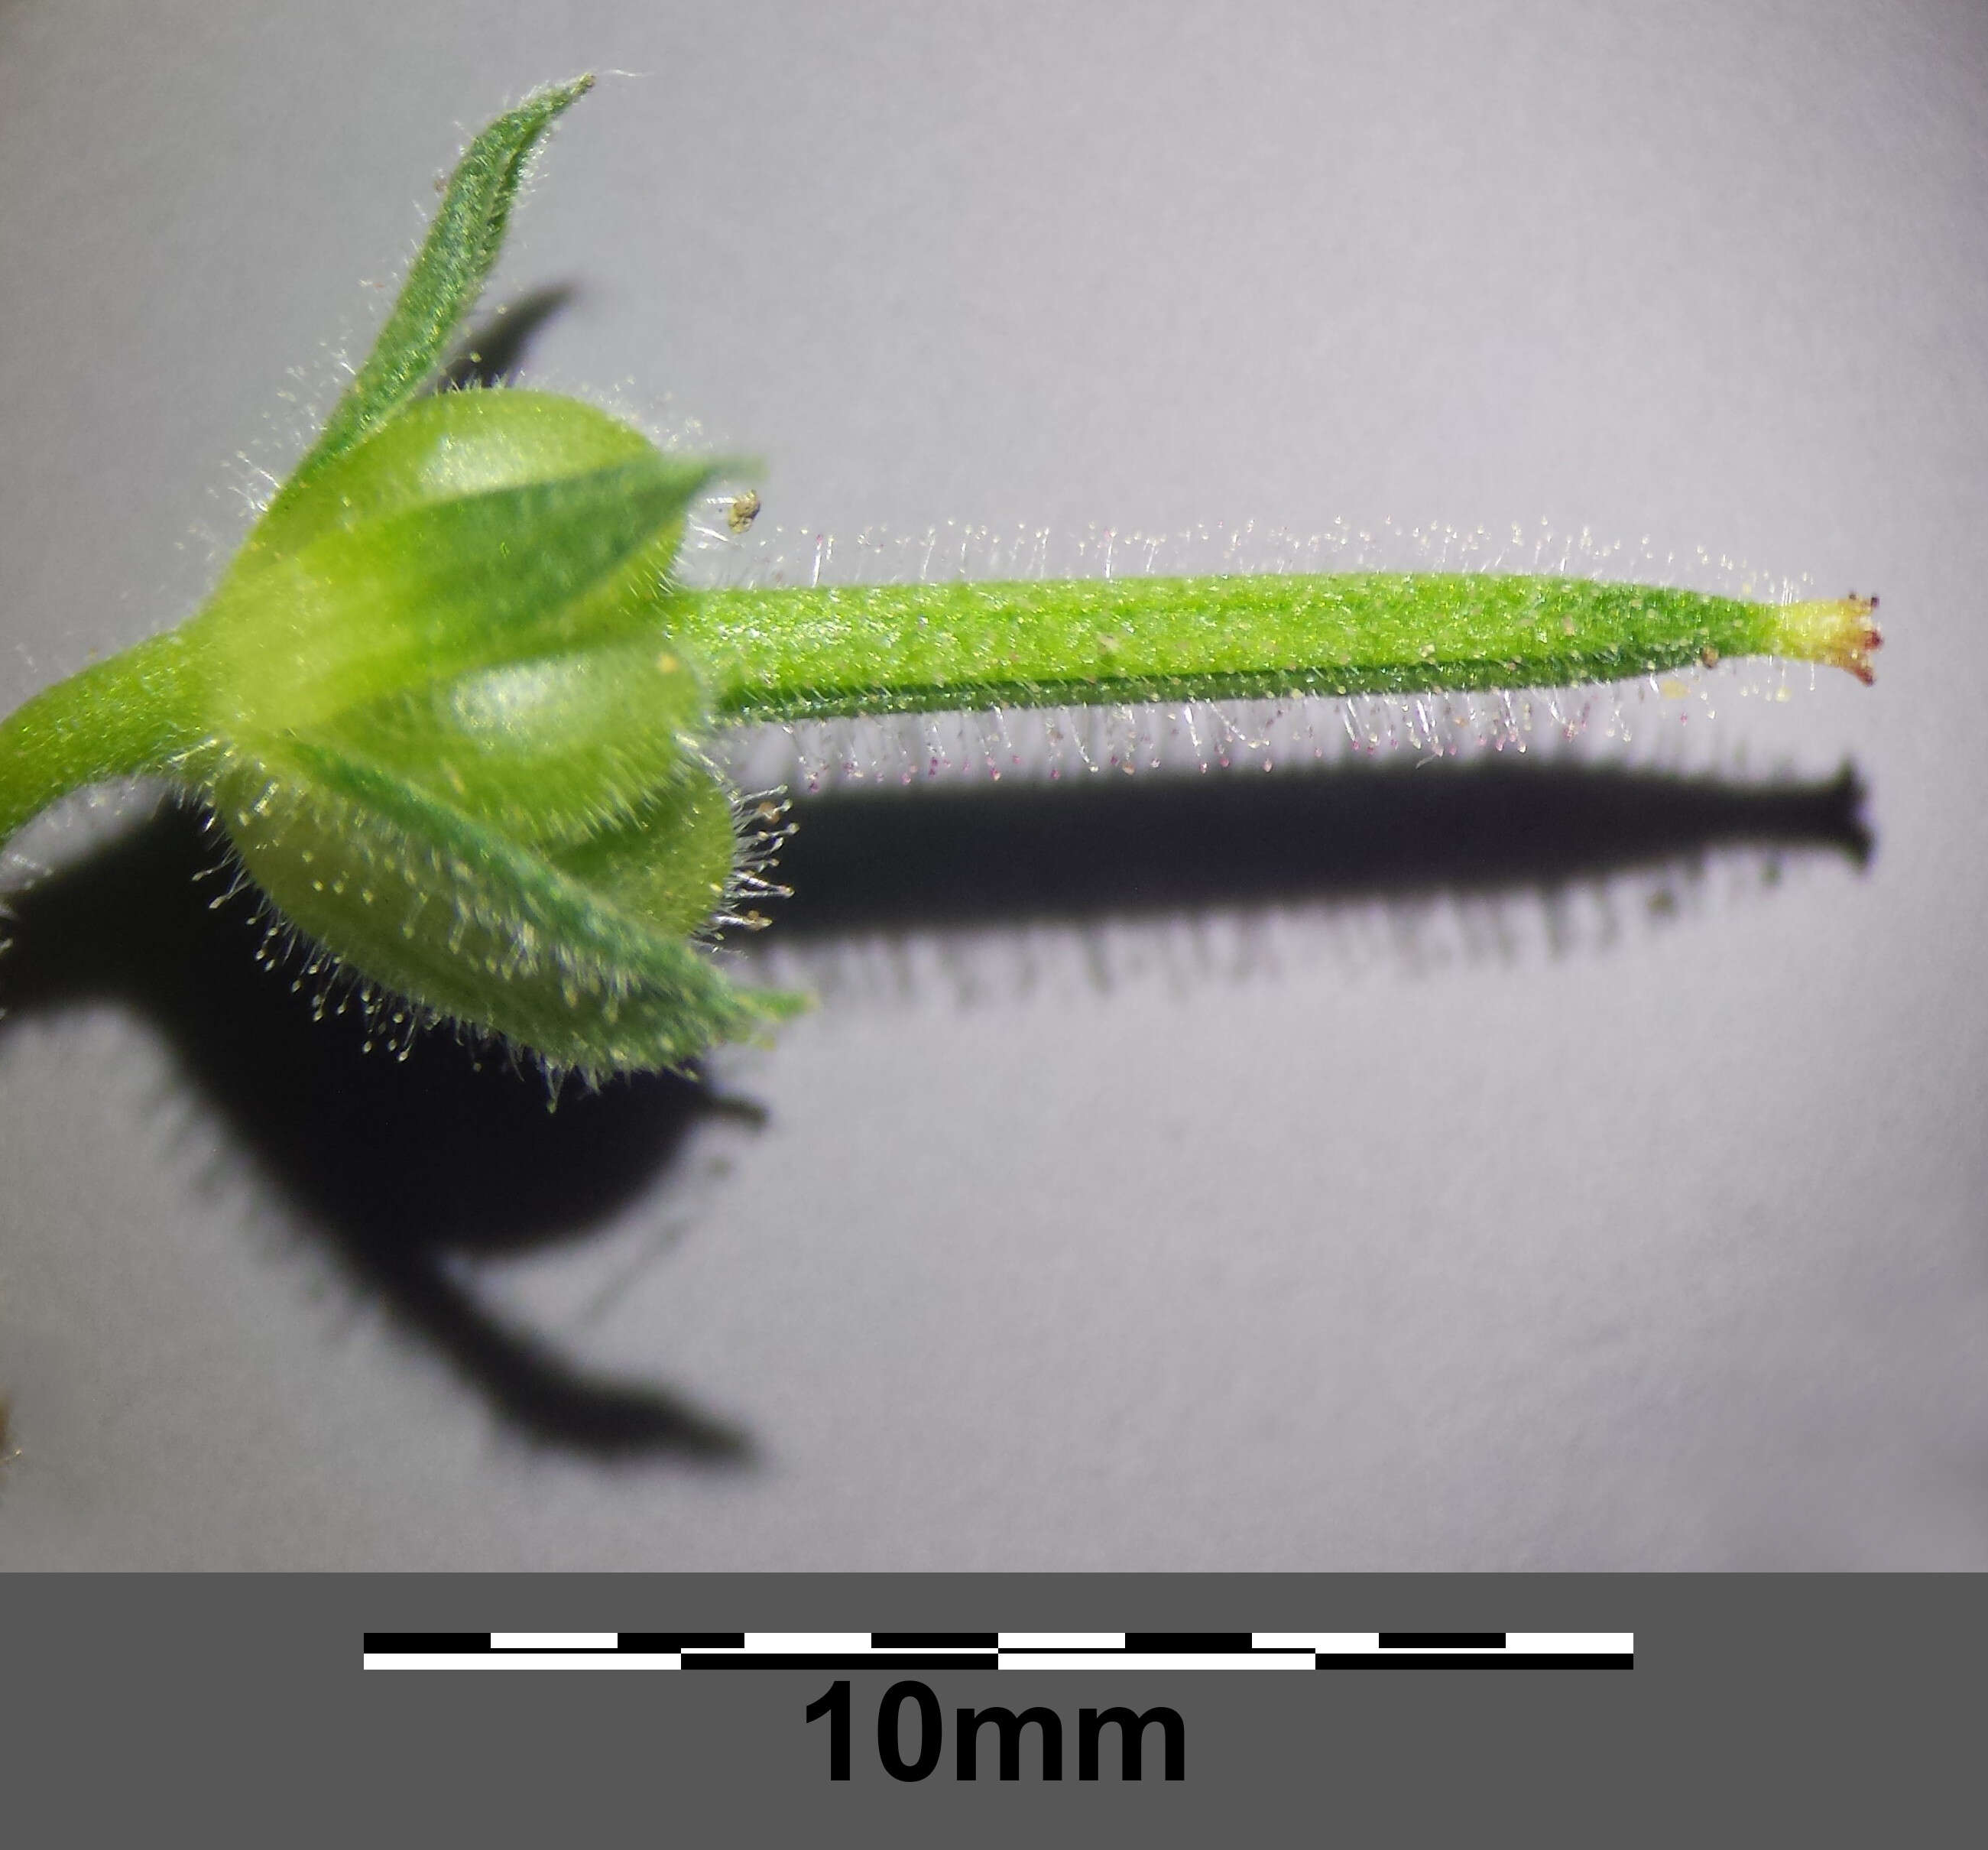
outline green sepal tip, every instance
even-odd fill
[[[441,360],[456,330],[479,296],[499,253],[511,211],[531,156],[556,120],[594,83],[591,74],[540,89],[484,128],[462,156],[446,184],[441,205],[397,300],[367,358],[333,408],[316,441],[295,471],[277,499],[299,490],[325,465],[379,428],[416,394]]]

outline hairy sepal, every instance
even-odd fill
[[[480,670],[568,650],[660,634],[668,595],[665,573],[685,507],[713,474],[709,465],[677,462],[653,452],[645,458],[583,474],[441,500],[329,530],[289,556],[225,581],[209,606],[188,626],[188,640],[208,658],[220,732],[245,739],[308,729],[374,702]]]
[[[344,713],[312,735],[316,740],[380,766],[438,799],[524,843],[576,843],[634,817],[657,790],[695,763],[705,727],[705,705],[698,679],[666,646],[645,641],[530,659],[421,688]]]
[[[285,490],[258,521],[230,568],[230,578],[239,578],[289,557],[326,533],[357,527],[383,516],[473,495],[566,478],[646,460],[658,454],[644,434],[589,404],[560,395],[516,387],[446,391],[411,402],[364,441],[319,469],[306,491]]]
[[[495,261],[529,157],[559,116],[593,84],[590,76],[544,88],[490,123],[472,140],[451,174],[434,220],[370,355],[334,407],[316,442],[282,490],[279,502],[299,491],[326,465],[363,441],[416,394],[438,364],[458,327],[473,306]]]
[[[702,765],[687,765],[654,787],[627,816],[580,840],[550,848],[547,857],[557,868],[619,908],[666,928],[693,935],[705,932],[731,899],[739,872],[740,840],[732,790]]]
[[[327,745],[298,741],[259,759],[238,754],[214,780],[215,809],[244,864],[286,920],[364,979],[405,996],[418,1009],[516,1042],[552,1065],[594,1076],[685,1065],[716,1043],[759,1038],[803,1004],[796,997],[735,987],[684,935],[692,907],[705,918],[730,865],[729,813],[721,840],[712,819],[725,806],[715,786],[706,800],[645,808],[644,849],[685,871],[677,905],[645,907],[639,881],[603,877],[616,861],[610,847],[599,868],[563,866],[384,767]]]

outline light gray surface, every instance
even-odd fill
[[[1416,897],[1414,866],[1372,894],[1217,892],[1130,919],[1043,924],[994,891],[962,927],[913,915],[899,946],[820,929],[785,958],[825,984],[823,1010],[716,1077],[766,1116],[706,1114],[584,1235],[441,1267],[587,1371],[668,1390],[746,1442],[732,1457],[610,1456],[521,1427],[343,1255],[243,1126],[286,1073],[194,1068],[215,1036],[123,998],[19,1010],[0,1033],[0,1376],[20,1454],[0,1476],[0,1561],[9,1565],[938,1568],[1669,1567],[1988,1564],[1988,1265],[1982,1189],[1984,642],[1988,27],[1967,7],[1213,8],[124,5],[25,0],[0,10],[0,618],[9,698],[184,612],[241,524],[239,452],[279,468],[304,435],[290,368],[322,397],[330,346],[363,340],[463,131],[536,80],[620,66],[559,132],[492,299],[564,282],[576,293],[531,349],[531,374],[764,455],[769,517],[844,534],[871,523],[1539,523],[1884,592],[1881,680],[1721,711],[1717,755],[1814,780],[1854,761],[1877,845],[1867,871],[1821,848],[1709,852],[1545,906],[1523,881],[1492,900]]]

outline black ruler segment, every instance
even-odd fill
[[[401,1632],[368,1632],[364,1635],[364,1651],[369,1654],[427,1655],[454,1655],[466,1653],[488,1653],[491,1649],[491,1633]]]
[[[871,1635],[872,1647],[877,1651],[952,1649],[992,1652],[998,1647],[997,1633],[938,1632],[873,1632]]]
[[[1441,1632],[1383,1632],[1377,1635],[1380,1649],[1503,1649],[1506,1642],[1504,1633]]]
[[[1592,1652],[1422,1652],[1412,1654],[1378,1652],[1317,1652],[1314,1658],[1317,1669],[1417,1670],[1438,1668],[1487,1669],[1501,1670],[1562,1669],[1633,1669],[1633,1653]]]
[[[1174,1632],[1129,1632],[1125,1635],[1124,1650],[1128,1653],[1180,1655],[1249,1652],[1253,1648],[1251,1633]]]
[[[938,1652],[898,1652],[872,1651],[866,1652],[752,1652],[683,1654],[681,1664],[683,1669],[811,1670],[992,1669],[999,1668],[999,1656],[993,1652],[969,1653]]]

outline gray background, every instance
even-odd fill
[[[834,533],[884,523],[1523,523],[1883,591],[1889,637],[1878,685],[1721,702],[1713,796],[1565,776],[1520,790],[1436,766],[1374,786],[1277,773],[1012,800],[1059,850],[1016,871],[1006,788],[975,811],[817,803],[814,871],[766,949],[825,997],[774,1049],[715,1062],[718,1109],[661,1085],[544,1114],[442,1047],[360,1062],[188,895],[197,854],[171,824],[63,817],[25,847],[76,870],[22,901],[0,1057],[0,1377],[19,1453],[0,1477],[0,1562],[15,1565],[1214,1568],[1976,1565],[1988,1559],[1988,1287],[1976,1118],[1987,1050],[1973,952],[1983,881],[1968,842],[1988,791],[1981,687],[1988,22],[1976,7],[1333,8],[117,6],[0,5],[0,673],[10,698],[190,609],[245,521],[243,487],[297,452],[340,352],[360,350],[462,134],[532,83],[586,67],[631,71],[580,105],[540,169],[492,300],[571,286],[529,349],[529,375],[766,457],[768,516]],[[1860,871],[1835,772],[1852,763],[1875,849]],[[1262,851],[1198,880],[1178,861],[1238,840]],[[1752,809],[1733,780],[1773,773],[1806,796]]]

